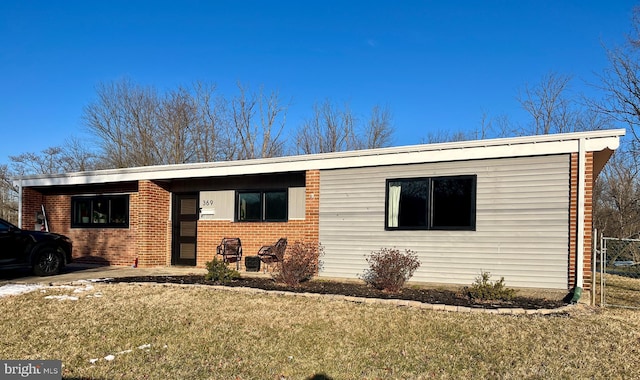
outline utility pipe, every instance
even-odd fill
[[[23,204],[22,203],[23,189],[22,182],[22,178],[19,179],[18,188],[18,227],[22,229],[22,208]]]
[[[586,172],[586,138],[581,138],[578,142],[578,169],[577,216],[577,220],[576,263],[576,275],[574,295],[571,302],[575,303],[578,302],[582,294],[583,283],[584,279],[584,249],[585,227],[585,194],[586,190],[585,186]]]

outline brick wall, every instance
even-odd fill
[[[37,213],[41,211],[41,207],[44,203],[44,198],[42,194],[36,190],[29,188],[23,188],[22,193],[22,228],[28,230],[34,230],[36,212]]]
[[[73,255],[74,261],[80,262],[119,266],[132,265],[136,252],[135,242],[136,236],[135,223],[131,223],[130,229],[94,228],[71,228],[71,195],[65,194],[42,195],[39,191],[29,188],[23,188],[23,228],[28,229],[34,228],[36,214],[44,204],[50,231],[68,236],[73,242]],[[136,203],[136,194],[132,194],[130,198],[131,206]],[[132,211],[131,220],[135,216]]]
[[[593,152],[586,152],[586,171],[584,180],[585,182],[585,193],[584,206],[585,210],[584,253],[584,260],[583,289],[587,291],[591,290],[592,274],[592,245],[593,217],[593,187],[594,183],[593,172]],[[577,199],[579,175],[578,174],[578,154],[574,152],[571,156],[570,204],[569,223],[569,264],[568,273],[569,281],[568,286],[571,290],[576,284],[576,278],[577,226]]]
[[[137,257],[139,267],[150,267],[167,266],[171,264],[171,245],[172,229],[170,217],[171,203],[171,193],[160,184],[152,181],[139,181],[138,192],[130,193],[130,213],[129,228],[71,228],[71,195],[44,195],[33,189],[23,188],[23,223],[26,228],[32,229],[35,222],[35,216],[44,203],[51,231],[69,236],[74,242],[74,259],[79,262],[88,262],[120,266],[131,266]],[[297,240],[309,243],[318,243],[319,229],[319,171],[315,170],[306,172],[306,203],[305,220],[293,220],[286,222],[236,223],[229,221],[210,221],[202,220],[198,222],[198,237],[197,266],[202,267],[215,256],[216,248],[223,237],[238,237],[242,239],[244,256],[254,256],[262,245],[272,244],[282,237],[286,237],[291,245]]]
[[[170,213],[171,196],[170,192],[157,183],[150,181],[139,181],[139,189],[137,201],[131,206],[131,213],[137,217],[132,219],[137,233],[137,253],[140,267],[149,267],[168,266],[171,262],[171,255],[170,242],[171,238]]]
[[[305,220],[293,220],[286,222],[259,222],[253,223],[249,222],[237,223],[229,221],[215,221],[199,220],[198,225],[198,240],[197,267],[204,267],[205,263],[212,260],[216,253],[216,248],[224,237],[238,237],[242,240],[243,254],[243,261],[246,256],[255,256],[262,245],[274,244],[280,237],[287,237],[289,246],[297,241],[318,244],[319,232],[319,180],[320,176],[318,170],[306,171],[306,195]]]

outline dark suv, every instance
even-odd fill
[[[72,260],[72,241],[67,237],[59,234],[44,232],[23,230],[0,218],[0,268],[4,269],[25,268],[31,268],[36,275],[43,276],[58,274],[62,268]]]

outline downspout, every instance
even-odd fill
[[[576,253],[576,277],[574,293],[571,302],[576,303],[578,302],[582,294],[584,275],[584,249],[585,227],[585,198],[586,158],[586,140],[582,137],[579,141],[578,152],[578,180],[577,205],[577,230]]]
[[[22,205],[23,205],[22,201],[23,189],[22,182],[22,178],[20,178],[18,184],[18,195],[19,199],[18,200],[18,227],[22,229]]]

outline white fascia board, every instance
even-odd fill
[[[259,174],[312,170],[335,169],[452,161],[559,154],[578,152],[580,138],[585,139],[587,151],[599,151],[606,148],[614,150],[619,146],[619,136],[624,135],[625,129],[538,136],[423,145],[355,151],[249,160],[130,168],[105,170],[57,175],[25,177],[21,178],[24,187],[95,184],[144,180],[161,180]]]

